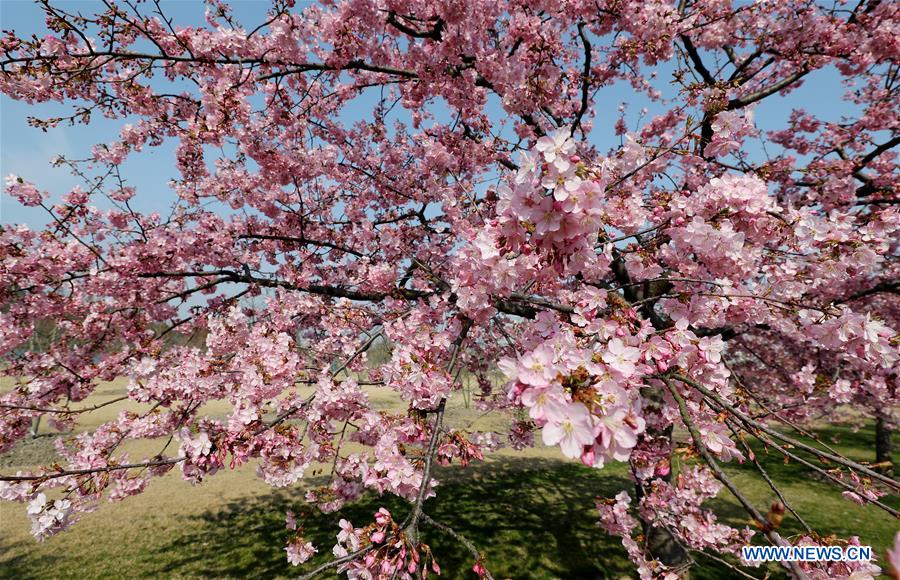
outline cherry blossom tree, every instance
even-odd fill
[[[459,393],[462,373],[477,383],[479,407],[511,418],[502,442],[518,450],[540,440],[592,468],[627,462],[634,486],[597,505],[602,528],[619,537],[643,578],[678,575],[701,553],[739,568],[740,546],[755,542],[783,545],[826,542],[788,502],[746,442],[752,440],[831,481],[848,499],[900,515],[879,499],[900,485],[877,467],[843,457],[811,432],[811,420],[834,418],[841,404],[878,419],[883,435],[898,419],[898,120],[900,4],[875,0],[852,2],[684,0],[515,1],[331,0],[315,6],[275,0],[258,24],[241,24],[224,2],[208,1],[205,26],[188,26],[167,15],[160,2],[106,2],[92,15],[47,0],[45,35],[32,37],[3,32],[0,92],[23,102],[68,104],[71,115],[32,120],[40,128],[107,117],[124,123],[84,160],[56,158],[85,182],[60,197],[41,190],[28,175],[6,177],[7,193],[24,205],[44,208],[51,221],[43,230],[7,223],[0,234],[3,373],[16,383],[0,395],[0,452],[10,451],[39,417],[61,432],[100,406],[84,402],[101,381],[128,376],[127,400],[142,405],[89,432],[56,441],[62,463],[0,477],[0,498],[25,503],[38,539],[63,530],[104,498],[123,500],[175,468],[193,484],[250,461],[271,486],[294,486],[314,463],[333,466],[330,485],[308,492],[308,501],[330,512],[372,490],[408,499],[406,514],[379,510],[370,522],[342,522],[333,551],[304,540],[301,523],[289,513],[288,561],[300,565],[319,552],[308,576],[336,567],[354,577],[413,577],[441,570],[425,541],[430,529],[450,534],[470,550],[476,574],[491,577],[479,547],[427,513],[423,502],[440,491],[432,472],[435,461],[469,463],[498,446],[501,434],[471,433],[444,420],[446,401]],[[125,162],[165,142],[177,145],[176,203],[165,212],[141,213],[129,201],[146,194],[128,183]],[[816,74],[835,74],[844,86],[840,119],[824,118],[790,104],[791,93]],[[770,508],[754,505],[721,465],[750,462],[782,501]],[[784,564],[798,578],[877,575],[874,563]],[[726,491],[736,497],[754,525],[741,529],[721,523],[704,502]],[[638,119],[598,96],[614,85],[651,105]],[[363,386],[397,394],[409,409],[395,414],[373,407]],[[161,442],[154,456],[130,457],[119,446],[135,438]],[[771,101],[791,112],[775,128],[759,117]],[[789,539],[778,533],[787,509],[807,531]],[[28,345],[45,321],[53,321],[55,339],[40,349]],[[201,411],[211,401],[228,402],[231,416],[219,421]],[[382,341],[392,346],[386,361],[371,363],[366,352]]]

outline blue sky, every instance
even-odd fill
[[[13,173],[33,182],[41,189],[50,192],[52,201],[83,182],[64,167],[53,168],[49,161],[58,154],[73,159],[87,158],[95,144],[115,139],[125,120],[111,120],[95,115],[89,125],[61,125],[46,132],[30,127],[27,122],[27,116],[47,117],[67,115],[71,106],[54,103],[31,105],[0,95],[0,173],[3,177]],[[167,182],[177,175],[174,166],[174,143],[170,141],[159,147],[149,147],[129,158],[122,168],[123,178],[139,191],[132,204],[136,211],[165,211],[176,199]],[[15,30],[18,35],[46,34],[42,10],[30,0],[0,0],[0,29]],[[0,203],[0,223],[24,223],[35,228],[46,224],[49,218],[42,208],[24,208],[3,193]],[[204,24],[204,3],[192,0],[169,0],[162,3],[178,24],[199,26]],[[261,22],[268,6],[267,1],[245,0],[234,3],[236,15],[245,22]],[[69,11],[96,12],[103,9],[102,4],[93,1],[67,0],[59,4]]]
[[[61,125],[46,132],[27,126],[27,116],[49,117],[66,115],[71,107],[54,103],[31,105],[0,96],[0,176],[13,173],[33,182],[41,189],[51,192],[52,201],[82,182],[65,168],[52,168],[49,161],[56,155],[77,159],[89,157],[92,145],[116,139],[119,129],[128,120],[111,120],[95,116],[90,125]],[[850,113],[849,105],[840,100],[844,90],[834,69],[817,72],[810,76],[803,86],[785,98],[775,97],[765,100],[756,110],[757,124],[763,129],[781,128],[793,107],[802,107],[824,119],[838,121],[842,113]],[[164,212],[176,199],[167,182],[175,176],[173,142],[169,141],[160,147],[146,148],[140,153],[131,155],[122,168],[122,173],[128,183],[137,188],[138,193],[132,204],[136,210]],[[595,102],[598,113],[592,140],[604,150],[619,141],[612,135],[612,127],[618,116],[617,108],[621,102],[628,102],[629,128],[635,127],[642,107],[649,104],[643,96],[636,95],[629,87],[621,84],[598,91]],[[0,29],[14,30],[20,35],[45,34],[42,11],[29,0],[0,0]],[[43,210],[21,207],[4,193],[0,202],[0,224],[24,223],[35,229],[43,225],[50,219]],[[204,25],[202,2],[191,0],[162,0],[163,7],[178,25]],[[265,0],[240,0],[233,3],[236,18],[249,29],[263,21],[269,3]],[[71,11],[94,12],[103,8],[98,2],[83,0],[68,0],[59,4]],[[361,99],[346,110],[347,118],[365,118],[372,104]],[[669,73],[661,68],[656,85],[662,90],[671,92]],[[662,110],[659,105],[650,105],[650,116]],[[499,105],[490,107],[499,114]]]

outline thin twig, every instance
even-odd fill
[[[182,457],[150,462],[131,464],[125,464],[109,466],[98,468],[71,470],[57,472],[40,475],[14,476],[0,475],[0,481],[39,481],[77,475],[85,475],[130,469],[172,465],[182,462],[186,459]]]
[[[422,521],[448,534],[462,544],[474,557],[477,562],[482,562],[484,558],[482,554],[473,543],[450,527],[442,523],[435,520],[426,513],[423,512],[420,517]],[[494,580],[489,571],[485,570],[484,577],[488,580]]]
[[[777,487],[764,468],[757,460],[752,450],[730,423],[726,423],[736,438],[741,444],[751,461],[768,485],[776,495],[780,501],[794,516],[809,533],[813,532],[812,528],[806,522],[792,506],[785,496]]]
[[[89,407],[74,409],[61,409],[43,408],[0,403],[0,408],[11,409],[26,410],[45,413],[64,414],[64,415],[75,414],[96,410],[116,403],[128,399],[128,396],[121,396],[106,402]]]
[[[752,419],[725,401],[722,397],[691,379],[677,373],[670,376],[689,385],[717,403],[722,408],[735,416],[747,425],[759,430],[773,437],[817,456],[864,473],[869,476],[880,481],[895,490],[900,490],[900,482],[847,458],[835,455],[810,446],[800,441],[774,430],[759,422]]]
[[[713,474],[732,494],[744,508],[747,513],[762,526],[766,526],[768,518],[762,515],[726,475],[712,456],[703,442],[701,434],[691,419],[685,401],[668,378],[662,378],[663,381],[675,400],[686,427],[700,456],[709,467]],[[781,563],[797,578],[804,579],[808,578],[804,571],[794,562],[785,562]],[[769,530],[764,533],[775,545],[790,546],[775,530]]]

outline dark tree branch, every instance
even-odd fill
[[[581,103],[577,114],[572,124],[570,135],[574,135],[577,129],[581,126],[582,120],[589,106],[589,96],[591,75],[592,57],[592,46],[585,32],[585,26],[584,22],[579,22],[577,26],[578,34],[582,42],[584,53],[584,63],[582,75],[581,92]]]

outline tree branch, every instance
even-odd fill
[[[716,403],[719,407],[735,416],[745,424],[793,446],[808,452],[817,456],[864,473],[870,477],[878,480],[895,490],[900,491],[900,482],[849,459],[832,454],[810,446],[800,441],[771,429],[765,425],[749,417],[725,401],[721,396],[691,379],[677,373],[670,376],[675,379],[691,386]]]
[[[668,378],[662,378],[663,381],[677,403],[682,419],[689,432],[695,447],[703,460],[709,467],[715,476],[732,494],[744,508],[747,513],[759,523],[764,530],[769,518],[762,515],[740,491],[721,469],[706,447],[696,426],[691,419],[685,401],[681,396]],[[803,579],[809,578],[796,562],[782,562],[784,566],[789,569],[796,578]],[[766,530],[765,534],[775,545],[786,546],[791,545],[773,530]]]
[[[171,465],[178,464],[187,458],[172,458],[164,460],[141,463],[115,465],[98,468],[82,469],[62,471],[40,475],[32,475],[24,476],[0,475],[0,481],[22,482],[23,481],[42,481],[77,475],[85,475],[132,469]]]

